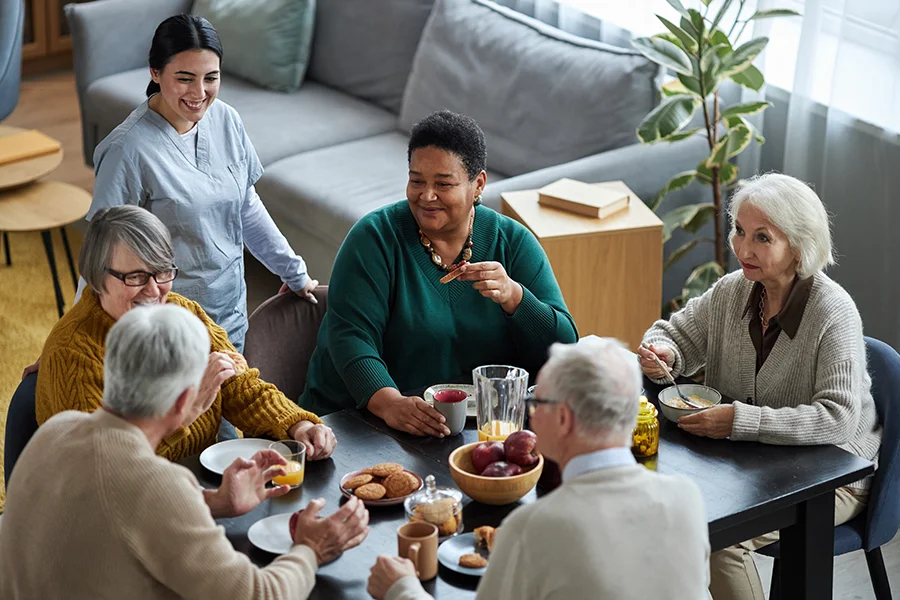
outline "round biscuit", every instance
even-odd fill
[[[373,476],[369,474],[359,474],[347,480],[344,485],[344,488],[351,491],[365,484],[372,482]]]
[[[386,494],[388,498],[396,498],[405,496],[415,491],[418,487],[418,480],[411,474],[404,471],[391,474],[387,477],[383,484],[386,490]]]
[[[355,489],[354,494],[358,497],[364,500],[378,500],[384,497],[386,493],[384,486],[374,483],[367,483]]]
[[[371,467],[368,471],[372,474],[379,477],[385,477],[394,473],[403,471],[403,468],[400,464],[387,462],[388,463],[380,463]]]

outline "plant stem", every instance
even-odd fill
[[[745,4],[745,0],[740,0],[739,9],[737,14],[735,20],[730,29],[727,37],[731,40],[731,36],[738,22],[740,21],[740,17]],[[741,36],[739,34],[738,38]]]
[[[724,237],[722,223],[722,201],[719,174],[720,170],[717,166],[712,169],[712,182],[715,211],[714,217],[715,235],[715,261],[725,270],[725,258]]]

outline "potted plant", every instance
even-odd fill
[[[758,37],[737,45],[747,25],[759,19],[800,15],[796,11],[785,9],[765,10],[744,14],[748,0],[702,0],[703,10],[686,9],[680,0],[666,0],[682,16],[678,24],[656,15],[668,31],[653,36],[633,39],[631,44],[649,59],[673,72],[676,76],[661,87],[662,101],[639,125],[637,135],[642,143],[677,142],[696,136],[704,136],[708,142],[709,154],[695,169],[676,174],[651,201],[651,209],[656,211],[667,193],[684,188],[695,181],[712,187],[712,202],[681,206],[662,215],[664,243],[678,227],[694,234],[712,219],[715,230],[715,239],[694,238],[670,253],[663,266],[667,270],[700,243],[715,243],[715,260],[695,267],[685,282],[681,294],[667,303],[670,310],[677,310],[691,298],[702,295],[726,270],[726,257],[723,224],[723,194],[737,185],[738,167],[731,161],[749,146],[753,138],[761,145],[766,140],[747,118],[768,108],[772,104],[763,100],[725,107],[720,103],[719,88],[727,80],[757,91],[765,84],[763,75],[752,63],[769,41],[767,37]],[[697,111],[703,110],[703,126],[685,130]]]

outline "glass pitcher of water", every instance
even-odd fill
[[[525,398],[528,385],[528,372],[521,368],[504,365],[485,365],[473,369],[473,380],[475,391],[477,424],[480,441],[490,440],[503,441],[510,434],[523,428],[525,412]]]

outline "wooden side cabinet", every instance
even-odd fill
[[[72,67],[72,44],[63,8],[65,4],[89,2],[93,0],[24,0],[25,6],[23,41],[23,74],[28,75],[54,70]]]
[[[532,231],[546,252],[568,307],[575,320],[580,337],[590,334],[621,339],[633,351],[638,347],[645,332],[654,321],[660,317],[662,290],[662,222],[622,181],[599,184],[625,190],[632,195],[629,208],[604,219],[591,218],[539,205],[537,190],[502,193],[502,213],[519,221]]]

